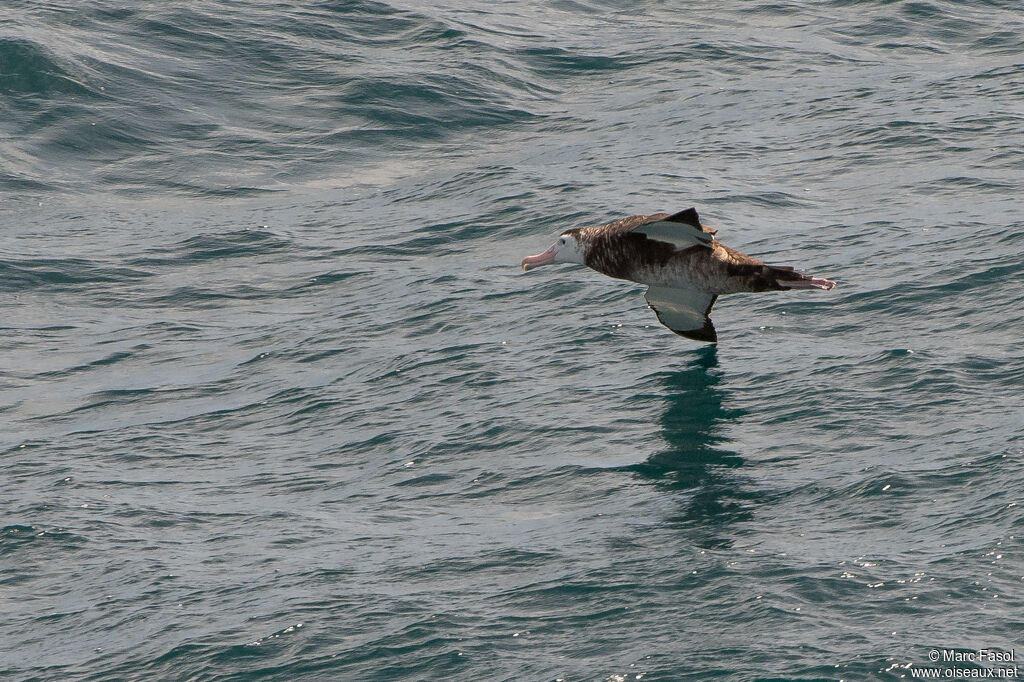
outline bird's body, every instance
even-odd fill
[[[523,269],[556,262],[573,262],[583,264],[606,275],[649,285],[647,300],[661,322],[677,334],[702,341],[718,341],[709,317],[710,310],[719,294],[802,288],[832,289],[836,282],[802,275],[787,267],[772,266],[720,243],[714,237],[717,231],[702,225],[695,209],[690,209],[673,215],[665,213],[633,216],[597,227],[586,227],[567,230],[547,252],[523,259]]]

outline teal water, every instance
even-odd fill
[[[930,666],[931,650],[1012,650],[1024,657],[1024,354],[1024,217],[1024,18],[1016,1],[956,2],[436,2],[35,2],[16,0],[0,9],[0,617],[0,678],[15,680],[898,680]],[[720,343],[709,347],[671,335],[644,306],[642,287],[565,265],[523,274],[517,264],[566,228],[694,205],[726,245],[839,282],[833,291],[724,296],[714,308]],[[1006,666],[965,662],[957,670]]]

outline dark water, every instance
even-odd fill
[[[37,2],[14,0],[0,8],[0,482],[0,678],[15,680],[848,680],[909,678],[936,651],[1012,650],[1024,661],[1024,311],[1024,19],[1019,2],[437,2]],[[523,275],[516,265],[568,227],[695,205],[727,245],[840,282],[834,291],[725,296],[714,309],[721,343],[706,347],[671,335],[644,305],[641,287],[564,265]],[[975,660],[957,670],[1009,668]]]

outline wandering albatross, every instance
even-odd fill
[[[715,238],[716,230],[701,224],[697,211],[690,208],[675,214],[636,215],[596,227],[575,228],[562,233],[557,241],[543,253],[524,258],[521,264],[524,271],[551,263],[573,263],[585,265],[608,276],[648,285],[646,300],[662,324],[680,336],[704,342],[717,342],[717,334],[709,316],[717,297],[722,294],[793,289],[833,289],[835,281],[798,274],[792,267],[772,266],[720,243]]]

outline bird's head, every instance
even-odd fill
[[[544,265],[555,263],[569,263],[584,264],[584,250],[578,230],[570,230],[561,234],[558,240],[550,247],[542,253],[524,258],[521,264],[524,271]]]

